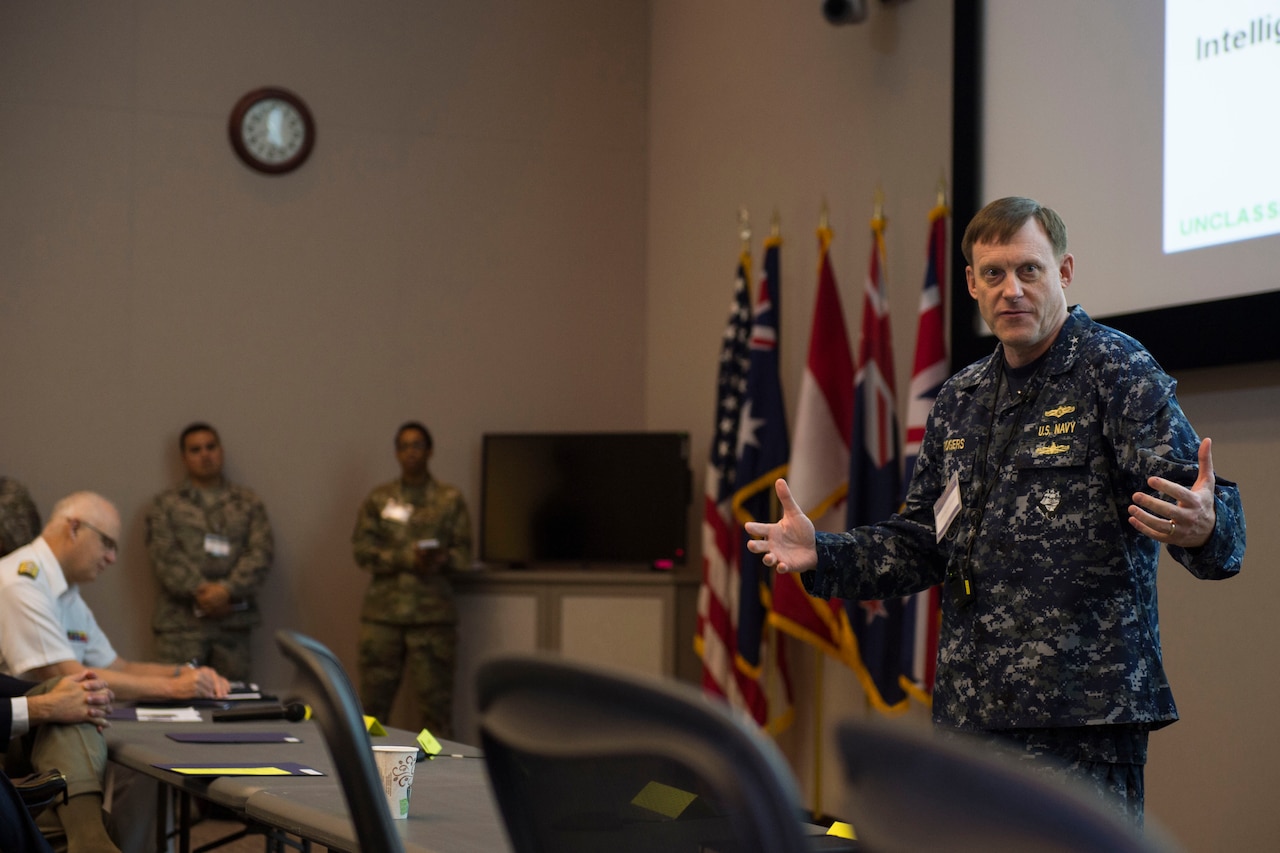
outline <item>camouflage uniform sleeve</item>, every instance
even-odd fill
[[[885,521],[844,532],[816,534],[818,568],[801,576],[803,584],[811,595],[822,598],[840,597],[855,600],[884,600],[921,591],[941,582],[945,578],[946,556],[936,542],[933,507],[943,488],[940,450],[937,437],[942,431],[936,427],[931,413],[914,474],[902,512]]]
[[[412,571],[414,567],[414,549],[404,524],[400,524],[396,527],[403,531],[402,535],[389,539],[387,535],[388,527],[381,515],[387,496],[378,488],[363,503],[358,513],[352,539],[354,558],[359,567],[376,575],[389,575],[404,571]]]
[[[938,560],[931,528],[895,515],[888,521],[837,534],[817,533],[818,570],[801,576],[805,587],[812,596],[823,598],[839,597],[854,600],[884,600],[915,593],[942,582],[945,564]]]
[[[1215,527],[1208,541],[1202,547],[1191,549],[1174,546],[1166,548],[1171,556],[1197,578],[1207,580],[1218,580],[1231,577],[1239,573],[1242,565],[1246,542],[1245,518],[1238,486],[1234,482],[1216,476],[1214,494]],[[1190,445],[1180,459],[1172,453],[1166,457],[1153,455],[1144,460],[1147,464],[1142,473],[1141,490],[1151,491],[1145,482],[1147,476],[1159,476],[1190,487],[1198,476],[1198,439],[1187,423]],[[1175,399],[1169,406],[1176,415],[1175,420],[1182,414]]]
[[[1241,570],[1246,543],[1246,527],[1242,503],[1237,484],[1218,477],[1215,484],[1215,528],[1209,540],[1204,546],[1194,549],[1169,547],[1170,554],[1197,578],[1215,580],[1233,576]]]
[[[5,477],[0,479],[0,557],[31,542],[41,530],[41,522],[39,513],[26,487],[17,480]]]
[[[1108,421],[1120,468],[1130,473],[1123,494],[1151,490],[1146,479],[1155,475],[1191,488],[1199,474],[1198,449],[1200,440],[1175,397],[1176,382],[1151,362],[1144,352],[1130,358],[1130,373],[1117,377],[1110,387],[1127,389],[1119,398],[1118,410]],[[1211,580],[1230,578],[1241,570],[1246,541],[1244,513],[1238,487],[1234,482],[1218,477],[1215,484],[1215,529],[1205,546],[1194,549],[1168,547],[1169,554],[1197,578]]]
[[[272,563],[274,551],[273,535],[265,505],[257,496],[250,493],[245,495],[244,506],[248,515],[248,536],[245,548],[241,552],[229,574],[222,581],[234,598],[246,599],[253,598],[261,586]]]
[[[172,598],[189,600],[193,598],[195,590],[205,579],[201,567],[184,552],[170,515],[170,505],[174,499],[173,493],[166,493],[157,497],[147,515],[145,537],[147,550],[154,573],[165,593]]]

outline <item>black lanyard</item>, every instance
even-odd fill
[[[972,562],[972,554],[978,533],[981,529],[990,495],[997,481],[1010,447],[1014,441],[1023,431],[1025,415],[1020,414],[1008,433],[1001,448],[993,471],[990,463],[990,449],[1001,407],[1000,396],[1004,379],[1004,365],[1002,359],[997,361],[995,385],[986,435],[980,458],[981,470],[975,481],[981,494],[980,499],[972,506],[965,509],[971,520],[970,527],[962,561],[954,571],[948,573],[947,584],[948,591],[957,609],[964,609],[973,603],[976,592]],[[1013,408],[1022,408],[1033,395],[1018,393],[1019,397]],[[1029,377],[1023,385],[1024,390],[1032,383],[1034,377]]]

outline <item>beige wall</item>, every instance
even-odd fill
[[[223,433],[229,476],[257,489],[268,504],[278,543],[277,564],[263,595],[267,627],[289,626],[314,634],[353,663],[357,606],[366,581],[351,562],[349,538],[358,503],[372,486],[395,475],[392,433],[406,418],[422,419],[436,434],[434,470],[476,502],[483,431],[636,428],[644,426],[647,10],[643,3],[272,2],[189,4],[130,2],[4,3],[0,10],[0,362],[5,366],[0,465],[30,486],[45,513],[59,496],[80,487],[99,490],[119,503],[125,526],[122,562],[86,593],[124,655],[148,655],[154,585],[142,546],[143,517],[151,495],[177,481],[177,431],[192,419],[208,419]],[[307,100],[319,128],[314,154],[297,173],[272,178],[249,171],[228,146],[227,117],[241,94],[267,84],[288,86]],[[268,630],[257,636],[258,677],[277,682],[284,670]]]
[[[822,22],[816,0],[663,0],[605,3],[302,2],[190,4],[119,2],[4,3],[0,8],[0,326],[0,467],[30,484],[44,512],[65,491],[94,487],[118,501],[126,521],[125,555],[87,594],[123,655],[146,656],[153,583],[140,543],[147,500],[178,476],[174,442],[182,423],[204,417],[222,428],[231,476],[258,489],[270,505],[280,549],[265,597],[268,624],[311,632],[353,663],[356,610],[365,579],[352,567],[347,539],[357,503],[370,486],[395,474],[389,434],[406,417],[427,420],[437,435],[436,471],[478,501],[480,434],[509,429],[683,429],[692,433],[697,494],[710,435],[716,359],[738,246],[736,211],[745,204],[761,236],[775,208],[783,224],[783,389],[793,409],[808,338],[817,259],[814,231],[824,197],[836,235],[832,258],[851,330],[859,328],[872,194],[881,186],[889,219],[888,268],[900,391],[906,387],[923,262],[926,215],[950,158],[950,4],[929,0],[874,4],[868,24],[835,29]],[[1201,431],[1213,437],[1219,470],[1240,481],[1253,525],[1246,575],[1222,585],[1196,582],[1171,563],[1161,575],[1164,647],[1185,721],[1153,736],[1148,808],[1193,850],[1264,850],[1280,824],[1267,799],[1280,780],[1269,712],[1280,703],[1272,673],[1280,662],[1268,608],[1280,585],[1268,565],[1280,551],[1272,483],[1280,482],[1280,369],[1274,364],[1180,375],[1182,402]],[[236,162],[226,141],[226,116],[241,93],[269,82],[294,88],[308,101],[320,128],[313,160],[287,178],[258,177]],[[782,741],[811,800],[838,811],[838,763],[824,754],[816,783],[810,733],[862,708],[856,685],[840,667],[824,666],[822,722],[807,714]],[[272,684],[288,676],[264,630],[258,637],[259,677]],[[813,690],[812,658],[800,653],[801,695]],[[1084,275],[1088,247],[1074,246]]]

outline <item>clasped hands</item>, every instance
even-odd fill
[[[91,670],[86,670],[76,675],[59,677],[54,685],[44,692],[27,696],[29,718],[32,724],[52,722],[66,724],[93,723],[100,731],[109,725],[106,717],[111,713],[114,696],[107,683]]]
[[[449,560],[449,550],[439,547],[425,547],[419,544],[415,544],[413,562],[415,570],[418,574],[431,575],[442,572]]]
[[[232,613],[231,593],[228,588],[220,582],[214,581],[204,581],[196,589],[194,595],[196,608],[205,616],[216,618],[224,618]]]

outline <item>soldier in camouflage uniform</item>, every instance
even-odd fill
[[[233,681],[248,681],[251,673],[250,630],[261,622],[256,597],[273,560],[273,537],[265,506],[255,493],[223,478],[223,452],[217,432],[206,423],[189,425],[180,436],[180,450],[188,476],[180,486],[157,495],[146,518],[146,545],[161,591],[152,620],[158,660],[178,663],[196,661],[213,667]]]
[[[356,564],[373,575],[362,606],[359,646],[360,695],[366,713],[387,720],[406,665],[422,725],[437,736],[451,737],[457,615],[448,573],[468,568],[471,560],[471,527],[467,508],[459,489],[433,479],[427,468],[434,444],[426,427],[411,421],[398,429],[394,443],[402,473],[400,478],[374,489],[359,509],[352,540]]]
[[[5,555],[31,542],[41,530],[41,523],[38,511],[27,489],[20,481],[7,477],[0,477],[0,557]]]
[[[780,480],[783,518],[778,524],[747,524],[752,549],[779,571],[804,571],[805,588],[818,598],[887,599],[945,584],[932,717],[943,730],[974,732],[1019,748],[1026,757],[1053,756],[1060,761],[1038,764],[1062,768],[1106,795],[1111,805],[1141,824],[1147,733],[1178,719],[1160,650],[1155,574],[1161,545],[1197,578],[1222,579],[1239,573],[1245,547],[1244,515],[1237,486],[1213,473],[1209,439],[1199,440],[1175,399],[1175,383],[1131,337],[1095,323],[1078,307],[1068,309],[1064,291],[1075,270],[1057,214],[1026,198],[994,201],[976,216],[963,238],[970,292],[1000,343],[992,355],[964,369],[944,385],[934,405],[904,509],[887,521],[840,534],[816,533]]]

